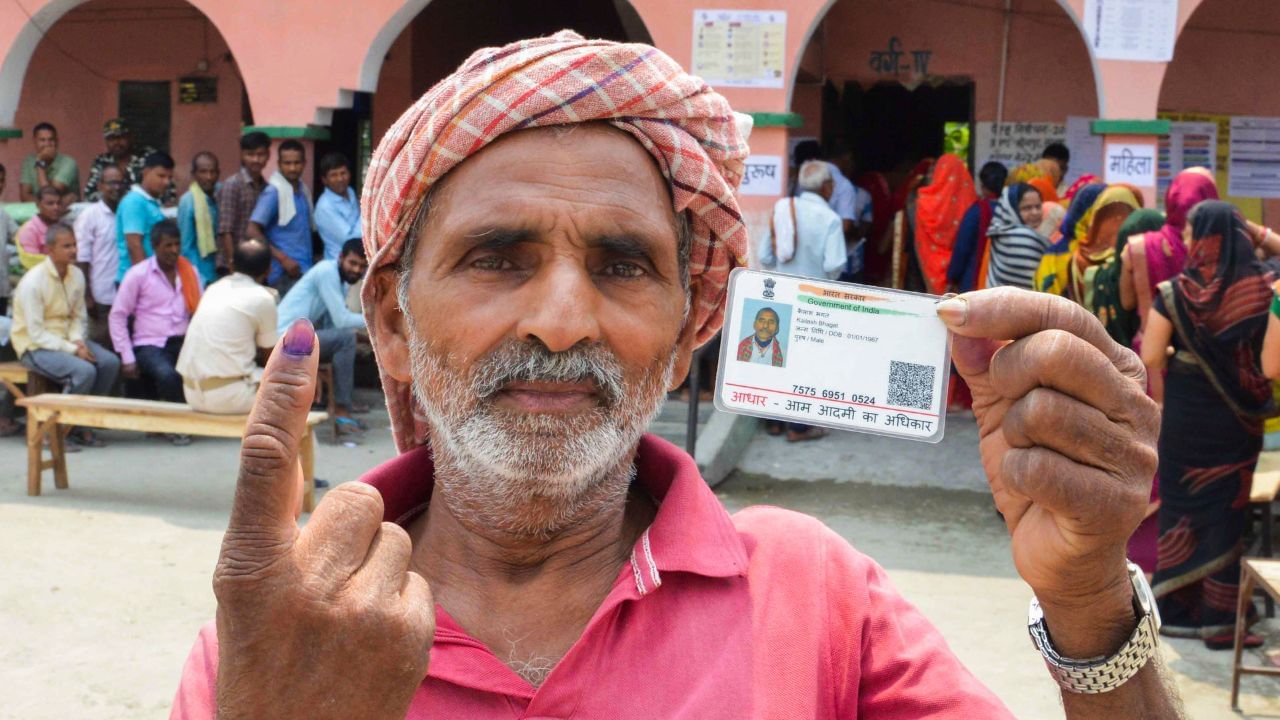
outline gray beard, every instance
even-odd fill
[[[642,434],[660,409],[674,372],[676,348],[632,382],[627,382],[614,355],[602,343],[552,354],[539,344],[509,341],[467,368],[457,368],[454,356],[437,352],[410,327],[409,344],[414,394],[430,428],[436,481],[451,511],[462,522],[516,536],[550,537],[612,508],[621,508],[634,474],[634,451]],[[593,379],[602,398],[599,407],[573,417],[507,412],[496,406],[494,395],[512,381],[577,381]]]

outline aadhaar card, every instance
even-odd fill
[[[950,369],[950,333],[935,311],[938,297],[914,293],[737,268],[731,273],[714,403],[719,410],[842,430],[873,433],[937,443],[944,437],[945,401]]]

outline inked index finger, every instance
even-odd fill
[[[996,340],[1017,340],[1045,330],[1062,330],[1082,339],[1102,352],[1121,373],[1137,382],[1145,382],[1145,368],[1135,353],[1117,343],[1108,335],[1100,322],[1081,306],[1063,297],[1009,287],[1001,287],[967,293],[944,301],[938,305],[938,314],[953,332],[960,336]]]
[[[238,478],[228,530],[249,537],[261,537],[264,543],[273,544],[278,540],[268,535],[274,530],[296,531],[295,513],[296,473],[299,442],[306,430],[306,421],[314,398],[318,356],[315,331],[309,320],[303,318],[294,322],[277,344],[265,368],[243,438]]]

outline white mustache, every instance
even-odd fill
[[[602,344],[575,346],[568,350],[554,353],[538,342],[521,342],[512,340],[505,343],[477,363],[473,371],[472,391],[477,398],[486,399],[513,382],[562,382],[571,383],[591,381],[603,395],[607,406],[612,407],[621,401],[623,394],[623,371],[615,355]]]

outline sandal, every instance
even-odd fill
[[[335,419],[335,427],[337,435],[356,435],[361,434],[368,429],[366,425],[357,419],[346,416],[340,416]]]
[[[1204,642],[1207,648],[1211,650],[1234,650],[1234,633],[1225,633],[1205,638]],[[1261,636],[1251,633],[1246,633],[1241,642],[1243,648],[1256,648],[1260,647],[1264,644],[1264,640]]]
[[[105,442],[99,438],[90,430],[86,428],[79,428],[69,433],[68,440],[84,447],[101,448],[106,446]]]

